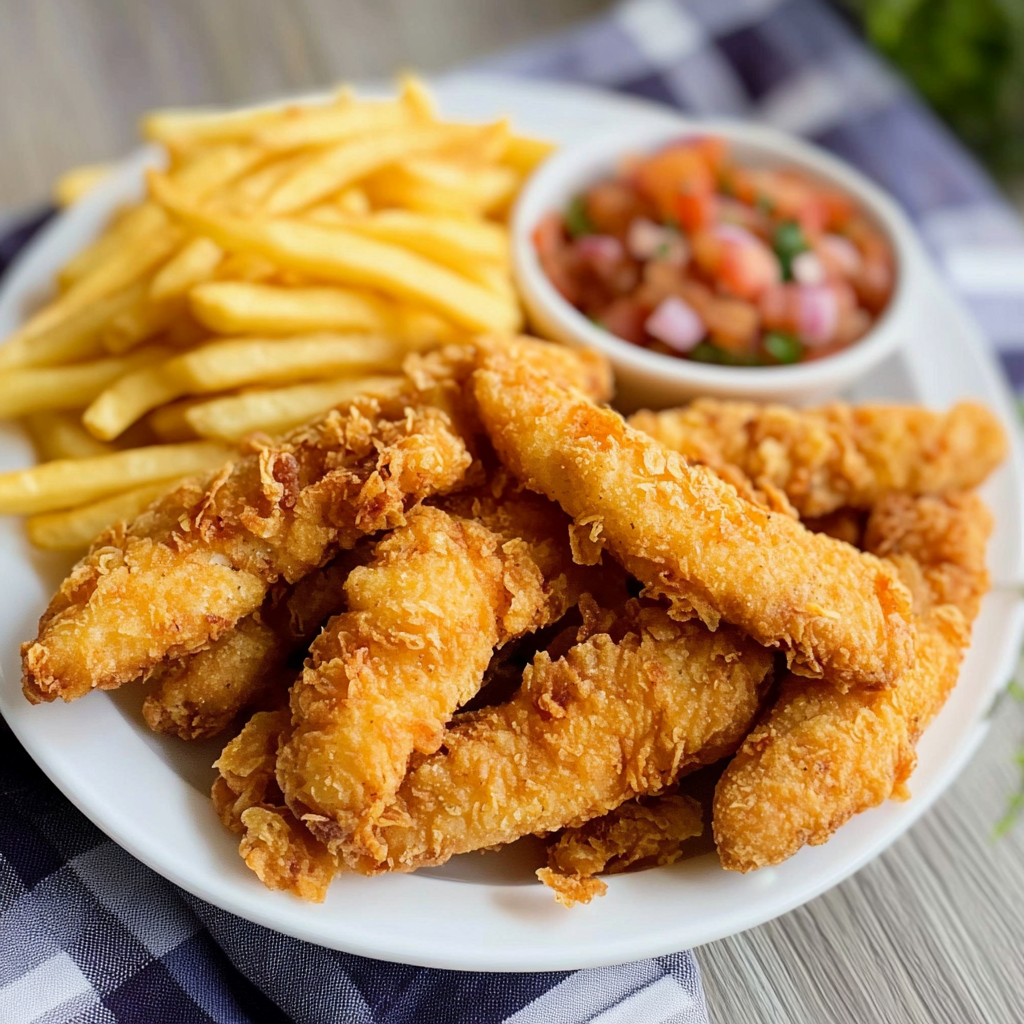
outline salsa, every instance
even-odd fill
[[[733,365],[766,366],[804,362],[828,356],[858,341],[871,327],[890,301],[895,275],[891,248],[849,196],[794,169],[747,168],[732,161],[726,141],[716,137],[699,137],[674,142],[650,156],[627,160],[616,176],[601,181],[574,197],[562,213],[550,213],[537,226],[533,240],[544,271],[562,296],[597,325],[634,344],[687,360]]]

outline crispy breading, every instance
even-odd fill
[[[330,882],[337,870],[337,861],[323,844],[316,840],[285,806],[274,777],[275,762],[281,737],[290,730],[290,715],[286,708],[273,712],[260,712],[252,716],[238,736],[228,743],[215,765],[220,773],[212,789],[214,807],[225,826],[241,835],[239,852],[245,862],[268,888],[287,890],[306,900],[322,903]]]
[[[713,827],[722,863],[729,870],[747,871],[786,860],[806,844],[823,844],[847,819],[892,797],[905,798],[907,781],[916,764],[915,743],[955,687],[972,620],[989,581],[983,558],[992,519],[976,495],[915,498],[891,495],[874,511],[866,531],[867,542],[878,552],[891,555],[915,595],[915,663],[893,691],[839,693],[791,675],[784,681],[775,705],[745,741],[718,784],[714,804]]]
[[[783,491],[802,516],[819,517],[842,507],[869,508],[890,490],[914,495],[939,494],[976,487],[1007,455],[1007,440],[1002,425],[991,411],[975,402],[961,402],[943,414],[912,405],[872,404],[854,406],[838,402],[810,410],[708,398],[697,400],[687,407],[660,412],[640,411],[629,419],[631,424],[687,458],[719,470],[728,465],[740,469],[759,488],[774,487]]]
[[[557,501],[595,544],[604,544],[629,571],[646,585],[648,595],[669,597],[678,616],[696,614],[713,629],[721,620],[741,627],[762,645],[783,646],[796,673],[825,677],[839,688],[892,685],[911,661],[910,596],[890,565],[826,535],[812,533],[796,520],[750,503],[708,468],[693,465],[627,424],[612,410],[599,408],[583,395],[560,386],[517,360],[514,345],[490,354],[475,375],[475,392],[482,420],[502,461],[523,483]]]
[[[251,706],[283,677],[281,670],[290,655],[306,646],[326,619],[344,609],[344,583],[350,571],[370,555],[361,543],[355,550],[346,552],[293,585],[275,583],[260,609],[238,622],[236,626],[197,654],[181,659],[164,661],[156,667],[150,679],[154,684],[143,705],[143,718],[152,730],[188,740],[207,739],[225,730],[240,711]]]
[[[113,688],[145,674],[165,658],[181,657],[203,649],[260,606],[270,586],[280,578],[294,583],[364,535],[401,524],[409,507],[420,499],[459,485],[471,461],[463,441],[452,429],[446,415],[433,408],[378,403],[365,398],[258,449],[205,480],[185,483],[129,524],[120,524],[99,538],[63,584],[40,622],[39,638],[23,645],[23,690],[30,701],[73,700],[96,688]]]
[[[371,563],[352,572],[346,585],[349,611],[333,619],[312,647],[310,660],[291,693],[294,731],[278,756],[278,777],[289,805],[336,854],[373,857],[377,847],[372,826],[392,803],[413,753],[430,754],[438,749],[452,714],[479,690],[495,646],[560,618],[577,601],[583,573],[571,563],[565,514],[545,499],[526,493],[488,509],[478,501],[460,502],[481,521],[450,515],[441,509],[426,506],[409,513],[407,524],[378,543]]]
[[[595,875],[620,873],[636,867],[664,866],[673,863],[682,855],[684,841],[703,834],[702,809],[699,802],[689,797],[671,794],[644,801],[634,800],[628,801],[609,813],[577,827],[562,830],[548,846],[548,866],[537,871],[538,878],[555,891],[556,900],[567,907],[588,902],[595,896],[603,895],[608,886]]]
[[[554,660],[542,652],[525,672],[522,688],[508,704],[463,715],[446,731],[443,749],[414,768],[402,784],[397,801],[377,828],[383,855],[378,861],[368,857],[353,865],[362,872],[405,871],[443,863],[456,854],[510,842],[524,835],[576,826],[604,814],[639,794],[657,795],[693,767],[719,759],[734,750],[753,721],[772,668],[772,654],[729,626],[711,634],[699,621],[676,623],[660,607],[640,610],[620,641],[602,632],[572,647],[564,657]]]

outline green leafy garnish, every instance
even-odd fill
[[[565,226],[573,239],[594,233],[595,229],[587,213],[585,196],[581,194],[573,198],[566,209],[565,218]]]
[[[779,260],[784,280],[788,281],[792,280],[792,263],[796,256],[809,249],[806,238],[800,225],[794,221],[785,221],[776,227],[773,238],[773,249]]]
[[[768,332],[762,343],[763,347],[775,361],[781,364],[791,364],[799,362],[803,354],[803,346],[800,341],[789,335],[779,332]]]
[[[756,354],[737,354],[722,348],[708,341],[701,341],[689,354],[691,359],[700,362],[723,365],[740,366],[752,366],[763,365],[763,360]]]
[[[775,203],[770,197],[764,194],[760,194],[756,197],[755,204],[756,208],[770,217],[775,211]]]

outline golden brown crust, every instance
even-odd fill
[[[597,874],[614,874],[640,867],[664,866],[675,862],[682,855],[684,841],[702,835],[702,806],[693,798],[677,795],[665,795],[644,801],[631,800],[605,815],[559,833],[548,846],[548,867],[537,871],[538,878],[554,890],[558,901],[568,907],[580,902],[587,903],[596,895],[603,895],[606,887],[602,882],[599,888],[589,884]]]
[[[762,645],[783,645],[795,672],[825,677],[837,687],[892,685],[911,660],[910,597],[890,565],[825,535],[811,533],[797,521],[748,502],[711,470],[694,466],[627,424],[614,411],[598,408],[582,394],[564,389],[517,361],[514,346],[491,354],[475,376],[475,393],[483,422],[504,464],[529,487],[551,497],[647,587],[647,594],[669,597],[678,615],[697,614],[713,629],[720,620],[740,626]]]
[[[897,491],[912,495],[939,494],[977,487],[1006,456],[1007,440],[1000,422],[986,407],[970,402],[960,403],[944,414],[916,406],[881,404],[853,406],[838,402],[812,410],[701,398],[687,407],[656,413],[642,411],[631,417],[630,424],[690,459],[717,469],[730,465],[748,476],[757,488],[776,487],[784,492],[803,517],[819,517],[842,507],[869,508],[886,492]]]
[[[398,525],[413,502],[458,485],[470,463],[464,442],[452,431],[447,416],[433,408],[381,407],[366,399],[261,448],[203,482],[187,482],[127,525],[122,524],[100,538],[61,588],[41,621],[38,639],[23,645],[24,692],[31,701],[72,700],[96,688],[111,688],[143,675],[165,658],[183,657],[203,649],[260,606],[269,586],[280,578],[295,582],[365,534]]]
[[[380,542],[369,565],[353,572],[346,585],[349,611],[332,620],[313,646],[306,669],[291,693],[295,729],[279,755],[278,775],[289,805],[334,852],[347,856],[372,856],[377,847],[372,827],[393,801],[412,753],[431,754],[440,746],[449,717],[478,691],[495,646],[558,619],[578,598],[577,571],[569,557],[565,515],[543,499],[527,495],[504,501],[499,512],[472,501],[465,510],[479,513],[483,521],[453,517],[439,508],[423,507],[409,513],[407,524]]]
[[[962,658],[970,637],[970,624],[989,581],[983,558],[991,521],[979,498],[952,494],[944,498],[891,496],[883,500],[872,515],[866,539],[878,552],[889,552],[915,595],[915,663],[893,691],[839,693],[791,676],[784,681],[775,705],[748,737],[717,785],[712,822],[722,864],[730,870],[747,871],[784,861],[806,844],[823,844],[850,817],[892,798],[906,795],[905,785],[916,763],[915,743],[956,685]]]
[[[602,632],[577,645],[556,662],[543,652],[526,671],[522,688],[508,704],[460,717],[446,732],[443,751],[423,761],[403,782],[397,802],[378,832],[387,857],[377,862],[367,859],[354,866],[368,874],[390,869],[404,871],[442,863],[456,854],[512,841],[523,835],[580,825],[640,794],[658,794],[693,766],[714,761],[734,750],[754,718],[773,663],[769,653],[728,626],[713,634],[698,622],[674,623],[661,608],[642,609],[619,642]]]

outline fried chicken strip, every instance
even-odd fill
[[[673,794],[659,797],[644,802],[630,800],[603,817],[593,819],[581,826],[563,830],[548,847],[548,866],[537,871],[538,878],[554,890],[556,900],[567,907],[589,902],[607,891],[607,885],[596,875],[621,873],[637,866],[663,866],[673,863],[682,855],[684,842],[703,833],[701,804],[692,798]]]
[[[657,795],[693,767],[716,760],[734,750],[753,721],[772,668],[772,654],[729,626],[711,634],[699,621],[675,622],[660,607],[640,610],[620,640],[601,632],[571,648],[564,657],[554,660],[542,652],[526,670],[521,690],[508,704],[464,715],[446,731],[443,750],[414,767],[402,784],[397,801],[377,827],[382,857],[364,859],[353,865],[362,872],[405,871],[443,863],[456,854],[507,843],[526,835],[582,825],[638,795]]]
[[[151,673],[155,686],[147,696],[142,709],[146,724],[155,731],[188,740],[207,739],[225,730],[242,710],[250,706],[281,679],[281,670],[290,655],[307,646],[326,619],[342,610],[344,603],[344,583],[352,569],[369,557],[361,544],[293,585],[275,583],[260,609],[244,619],[204,650],[187,658],[163,662]]]
[[[294,583],[367,534],[403,523],[407,508],[425,497],[458,486],[471,460],[462,439],[453,431],[447,416],[434,408],[360,400],[237,460],[209,479],[184,483],[129,524],[120,524],[101,536],[64,582],[42,618],[37,639],[23,645],[23,690],[30,701],[73,700],[96,688],[113,688],[145,674],[165,658],[178,658],[200,651],[262,605],[269,587],[279,579]]]
[[[748,737],[717,785],[712,827],[724,867],[743,872],[786,860],[806,844],[821,845],[853,815],[907,794],[906,783],[916,764],[915,744],[955,686],[973,618],[989,582],[983,555],[992,520],[980,499],[970,494],[942,498],[889,495],[873,512],[866,530],[866,544],[893,560],[914,594],[916,661],[896,688],[888,691],[839,694],[794,676],[785,679],[774,707]]]
[[[697,614],[712,629],[722,620],[741,627],[762,645],[784,646],[794,672],[825,677],[842,691],[854,686],[890,686],[911,662],[910,597],[891,565],[823,534],[815,534],[787,515],[775,514],[740,497],[736,490],[705,467],[689,465],[682,457],[624,423],[621,417],[517,361],[514,345],[490,354],[475,375],[475,393],[483,422],[502,461],[523,483],[558,502],[592,543],[603,545],[655,596],[669,596],[677,615]]]
[[[877,404],[854,406],[838,402],[812,410],[701,398],[687,407],[660,412],[640,411],[628,422],[687,458],[718,470],[736,466],[758,486],[781,489],[803,517],[819,517],[842,507],[869,509],[887,492],[896,491],[914,495],[937,495],[977,487],[1007,455],[1007,440],[1001,424],[989,409],[973,402],[961,402],[944,414],[909,405]]]
[[[371,564],[352,572],[346,585],[349,611],[333,619],[314,644],[307,667],[291,692],[294,731],[278,756],[278,778],[290,807],[333,852],[347,856],[375,856],[378,845],[372,827],[393,801],[413,753],[430,754],[438,749],[452,714],[478,691],[495,647],[560,618],[578,600],[583,573],[570,560],[566,517],[555,505],[530,493],[497,501],[486,495],[457,502],[473,519],[451,515],[439,508],[422,507],[409,513],[407,524],[378,543]]]
[[[269,889],[289,891],[308,901],[322,902],[337,868],[336,859],[286,808],[273,775],[280,739],[290,731],[290,716],[287,707],[276,711],[255,713],[236,738],[228,743],[215,765],[220,773],[212,789],[214,807],[225,826],[241,836],[239,851],[246,864]]]

